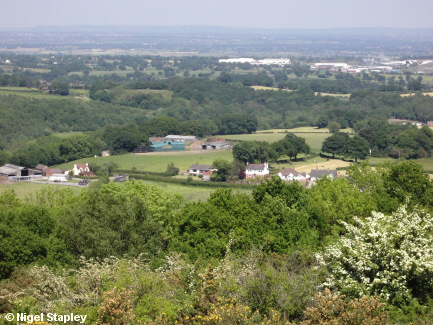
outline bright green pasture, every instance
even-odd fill
[[[257,133],[253,134],[242,134],[230,135],[220,136],[223,137],[227,140],[231,140],[250,141],[265,141],[271,143],[275,142],[279,140],[283,139],[286,134],[284,133]]]
[[[211,194],[216,190],[216,188],[212,188],[182,185],[176,184],[170,184],[163,182],[158,182],[146,180],[141,181],[147,185],[154,185],[170,193],[174,194],[176,193],[181,195],[185,198],[187,202],[192,201],[207,200]],[[78,195],[82,188],[73,186],[55,185],[40,184],[29,182],[15,182],[17,183],[5,184],[0,184],[0,194],[9,189],[13,189],[19,199],[30,199],[35,198],[36,192],[47,187],[61,189],[71,189],[74,195]],[[249,195],[252,193],[252,189],[234,189],[233,192],[245,193]]]
[[[230,140],[253,141],[265,141],[271,143],[275,142],[284,138],[287,133],[258,133],[254,134],[231,135],[225,136],[225,139]],[[312,152],[320,152],[321,150],[322,144],[325,139],[332,135],[329,133],[320,133],[316,132],[306,133],[301,133],[290,131],[297,135],[297,136],[302,137],[306,139],[306,143],[310,146]]]
[[[147,185],[155,185],[160,188],[170,193],[176,193],[181,195],[185,197],[186,201],[197,201],[201,200],[203,201],[208,199],[211,193],[212,193],[217,189],[211,188],[194,186],[190,186],[175,184],[171,184],[162,182],[158,182],[143,180],[143,183]],[[247,189],[233,189],[233,192],[236,193],[238,192],[250,195],[252,192],[252,188],[251,190]]]
[[[134,166],[134,160],[137,171],[141,171],[158,172],[166,172],[167,164],[171,162],[182,171],[186,171],[192,164],[206,164],[211,165],[215,159],[221,158],[232,161],[233,159],[231,150],[216,150],[210,151],[203,150],[203,154],[198,151],[166,152],[162,153],[135,154],[130,153],[123,155],[104,157],[98,157],[86,158],[63,164],[58,166],[59,168],[72,169],[74,163],[89,163],[93,162],[101,165],[107,162],[115,162],[119,167],[119,169],[126,169],[131,170]]]
[[[51,69],[41,68],[27,68],[23,69],[26,71],[30,71],[34,73],[48,73],[52,70]]]
[[[26,97],[31,98],[57,99],[62,98],[74,97],[75,95],[82,94],[88,96],[88,90],[72,89],[70,91],[70,96],[63,96],[41,92],[40,90],[35,88],[19,87],[0,87],[0,96],[4,96],[13,95]],[[87,98],[82,98],[85,99]]]
[[[13,95],[26,97],[33,98],[56,98],[61,97],[58,95],[50,95],[46,93],[41,92],[37,89],[31,88],[33,89],[31,89],[24,87],[1,87],[0,90],[0,96],[4,96]]]
[[[2,193],[8,189],[14,190],[18,198],[24,199],[25,198],[30,198],[35,197],[35,193],[45,187],[55,188],[62,189],[71,189],[74,194],[79,194],[82,188],[74,186],[57,185],[32,183],[33,182],[15,182],[8,184],[0,184],[0,193]]]
[[[329,133],[328,129],[326,128],[322,128],[320,129],[316,127],[308,126],[306,127],[301,127],[289,129],[276,129],[264,130],[256,131],[256,133],[284,133],[288,132],[295,133]],[[352,133],[354,131],[350,128],[345,128],[347,129],[341,129],[340,132]]]

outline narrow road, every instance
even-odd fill
[[[80,187],[86,187],[89,185],[79,185],[79,183],[62,182],[46,181],[39,181],[31,180],[32,183],[44,184],[55,185],[73,186]]]

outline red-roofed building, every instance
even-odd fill
[[[74,176],[80,175],[89,174],[90,170],[88,166],[88,163],[84,163],[86,164],[74,164],[73,171]]]

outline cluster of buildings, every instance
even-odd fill
[[[303,172],[301,173],[292,168],[282,168],[276,175],[285,181],[310,181],[314,182],[320,179],[327,177],[333,179],[337,178],[338,175],[336,170],[326,170],[314,169],[309,173]],[[268,163],[258,164],[250,164],[248,162],[245,171],[245,178],[250,180],[255,179],[262,179],[270,176],[270,172]],[[213,169],[211,165],[197,164],[192,164],[188,170],[189,175],[200,176],[201,174],[204,180],[210,180],[211,175],[213,171],[217,169]]]
[[[418,126],[416,127],[420,128],[425,125],[433,129],[433,121],[427,121],[427,123],[422,122],[420,121],[416,121],[404,119],[400,119],[393,118],[389,119],[388,118],[388,123],[392,124],[409,125]]]
[[[139,146],[134,149],[133,153],[159,152],[178,151],[184,151],[188,143],[190,149],[214,150],[229,149],[232,147],[230,143],[220,138],[215,138],[216,141],[200,142],[196,136],[168,135],[164,137],[149,137],[150,145],[146,146]]]
[[[431,65],[433,61],[429,60],[396,60],[392,61],[388,59],[381,60],[379,61],[366,59],[364,60],[366,65],[348,65],[350,64],[339,62],[341,63],[315,63],[309,66],[312,71],[326,71],[335,72],[352,73],[352,74],[365,72],[368,73],[372,72],[383,73],[400,73],[400,69],[405,69],[414,66],[421,66]]]
[[[311,71],[324,71],[349,73],[353,74],[365,72],[370,73],[370,72],[385,73],[400,73],[399,69],[389,65],[382,65],[366,66],[350,65],[346,63],[316,63],[310,66]]]
[[[251,58],[233,58],[231,59],[221,59],[220,58],[219,63],[248,63],[252,65],[275,65],[282,66],[289,65],[291,64],[291,60],[287,58],[281,58],[277,59],[271,58],[260,59],[258,60]]]
[[[75,176],[82,176],[93,177],[94,173],[90,171],[88,163],[83,164],[74,164],[73,170],[68,170],[56,168],[51,168],[47,166],[42,164],[38,164],[35,168],[31,169],[16,165],[12,164],[6,164],[0,167],[0,176],[6,178],[10,181],[17,182],[21,181],[25,181],[41,179],[45,179],[49,181],[55,181],[60,182],[67,181],[71,172]]]

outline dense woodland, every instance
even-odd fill
[[[252,133],[258,130],[313,126],[333,133],[322,145],[322,154],[360,161],[368,155],[406,159],[403,163],[372,167],[364,163],[351,165],[345,178],[320,180],[311,190],[295,182],[286,183],[275,177],[255,187],[251,196],[237,193],[227,187],[218,189],[206,201],[192,202],[136,180],[123,184],[96,182],[76,196],[69,190],[41,190],[30,199],[21,200],[11,190],[0,193],[0,313],[32,313],[49,312],[86,314],[91,324],[375,324],[432,324],[433,296],[433,183],[422,167],[409,159],[432,157],[433,133],[431,128],[389,124],[387,118],[397,118],[425,122],[433,120],[433,98],[419,94],[408,97],[400,96],[402,91],[428,90],[430,86],[414,75],[387,76],[311,73],[301,61],[287,67],[269,67],[258,70],[248,64],[220,64],[216,58],[196,57],[174,58],[155,56],[140,57],[30,56],[0,55],[1,61],[10,60],[0,73],[0,134],[0,163],[11,163],[33,168],[39,163],[53,165],[95,155],[108,148],[115,154],[130,152],[139,145],[148,144],[148,137],[179,134],[200,136]],[[218,183],[240,173],[245,163],[299,159],[312,151],[302,137],[289,133],[284,138],[272,144],[256,141],[242,141],[233,148],[234,163],[216,159],[219,172],[212,177]],[[22,90],[35,87],[46,93],[33,96]],[[351,94],[347,97],[334,97],[314,92]],[[65,137],[54,134],[64,132],[81,132]],[[250,86],[268,86],[275,90],[254,89]],[[350,127],[355,134],[341,133]]]
[[[196,323],[215,324],[215,317],[221,318],[219,324],[286,324],[290,321],[312,324],[322,308],[338,319],[354,313],[365,319],[382,319],[379,323],[373,320],[368,324],[385,324],[387,320],[400,323],[431,321],[432,263],[432,212],[433,183],[419,165],[410,161],[373,170],[368,165],[352,166],[347,178],[320,181],[313,189],[307,190],[296,182],[286,183],[276,177],[254,188],[252,197],[225,189],[216,190],[206,202],[186,203],[182,197],[136,181],[123,184],[106,184],[83,190],[80,195],[74,196],[67,190],[45,190],[38,192],[33,200],[20,200],[9,190],[0,195],[0,229],[2,237],[0,271],[1,312],[70,312],[87,314],[90,322],[114,322],[125,317],[134,323],[147,322],[151,324]],[[345,297],[327,296],[325,288],[341,292]],[[114,313],[110,303],[118,306],[120,314]],[[362,307],[362,301],[376,307],[370,309]],[[352,307],[341,307],[344,302]]]

